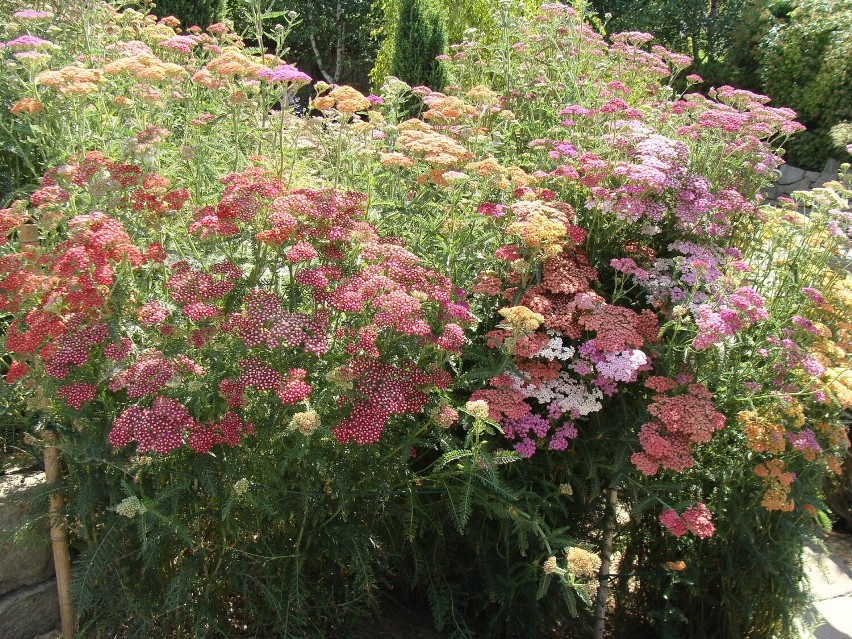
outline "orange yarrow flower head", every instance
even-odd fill
[[[102,69],[92,69],[70,65],[56,70],[47,70],[36,76],[36,83],[51,87],[64,95],[84,95],[98,91],[103,74]]]
[[[398,139],[401,146],[404,150],[414,155],[422,156],[425,161],[437,167],[447,167],[459,164],[471,159],[472,155],[466,148],[450,137],[434,132],[427,123],[420,121],[420,124],[415,124],[411,119],[399,124],[400,135]]]
[[[210,72],[219,76],[231,78],[239,78],[252,77],[256,76],[259,71],[267,69],[265,65],[261,64],[237,50],[232,48],[224,50],[221,54],[207,63],[205,68]]]
[[[31,98],[23,98],[19,100],[9,109],[12,114],[17,116],[23,113],[28,114],[36,114],[44,108],[40,102]]]
[[[323,111],[335,109],[339,112],[353,114],[357,112],[369,110],[372,104],[364,95],[352,87],[344,85],[333,87],[329,93],[315,99],[312,104],[313,108]]]

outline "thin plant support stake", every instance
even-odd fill
[[[64,517],[61,512],[65,504],[65,496],[58,492],[50,494],[49,503],[50,525],[50,538],[52,547],[57,585],[63,639],[74,639],[75,631],[75,619],[73,603],[71,596],[71,566],[66,523]],[[44,452],[45,471],[48,484],[55,484],[60,480],[61,472],[61,466],[59,456],[59,449],[56,445],[57,436],[54,431],[46,431],[42,437],[48,444]]]
[[[75,618],[71,590],[71,566],[66,523],[62,511],[65,504],[65,496],[58,492],[50,494],[49,503],[50,535],[57,585],[63,639],[74,639],[75,631]],[[45,431],[42,436],[47,445],[44,451],[45,474],[48,485],[59,483],[61,476],[61,467],[56,433],[52,431]],[[21,226],[19,230],[19,240],[22,250],[25,246],[38,244],[39,233],[36,224],[28,223]]]
[[[618,498],[616,488],[610,488],[604,521],[604,537],[601,552],[601,564],[599,572],[599,585],[596,599],[594,639],[603,639],[606,619],[606,606],[608,594],[608,586],[610,574],[611,559],[616,519],[616,509]]]

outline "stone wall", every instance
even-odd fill
[[[31,516],[30,498],[35,490],[45,483],[44,473],[24,475],[20,474],[0,475],[0,639],[32,639],[59,627],[59,609],[47,521],[36,530],[28,532],[20,542],[11,543],[10,538]]]
[[[838,179],[839,161],[830,158],[821,172],[809,171],[786,164],[779,166],[780,176],[775,185],[766,192],[767,199],[773,201],[782,196],[787,196],[796,191],[804,191],[820,187],[826,182]]]

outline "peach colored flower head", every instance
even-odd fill
[[[30,114],[36,114],[44,108],[40,102],[32,98],[22,98],[15,103],[10,109],[11,113],[16,116],[23,113]]]

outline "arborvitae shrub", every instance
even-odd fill
[[[391,65],[391,74],[413,86],[424,85],[440,91],[446,84],[446,73],[441,62],[435,59],[446,51],[446,33],[441,16],[429,0],[403,0],[400,7],[396,32],[395,49]]]
[[[153,12],[159,17],[173,16],[179,19],[184,28],[195,25],[205,28],[209,25],[223,20],[226,14],[226,0],[156,0],[156,5]]]

